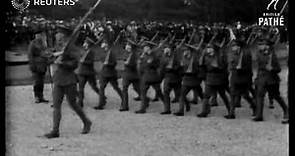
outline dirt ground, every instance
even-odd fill
[[[249,105],[243,100],[242,107],[236,110],[237,119],[233,120],[227,120],[222,117],[226,112],[225,106],[219,98],[218,100],[220,105],[213,108],[209,117],[204,119],[197,118],[195,114],[201,111],[201,105],[192,105],[191,112],[186,113],[184,117],[176,117],[172,115],[162,116],[158,113],[163,110],[163,105],[159,102],[151,103],[147,113],[142,115],[136,114],[133,112],[138,109],[140,103],[132,100],[135,94],[130,87],[130,112],[118,112],[120,99],[110,86],[107,87],[106,94],[108,98],[105,110],[98,111],[91,108],[98,103],[98,98],[88,85],[86,86],[85,103],[85,111],[93,123],[92,132],[86,135],[79,134],[83,124],[65,101],[62,108],[62,119],[60,131],[61,135],[60,138],[48,140],[40,136],[49,131],[52,125],[52,109],[49,104],[35,104],[33,99],[32,86],[28,86],[14,86],[6,87],[6,155],[9,156],[287,156],[289,152],[289,143],[288,139],[289,131],[289,125],[284,125],[280,123],[282,116],[282,110],[275,101],[275,109],[271,110],[267,108],[268,104],[268,98],[265,98],[264,122],[256,123],[251,121]],[[280,74],[282,80],[281,85],[281,93],[286,101],[287,90],[286,75],[286,68]],[[52,101],[50,85],[45,85],[45,97]],[[178,104],[172,104],[172,110],[174,111],[178,108]],[[151,89],[149,95],[153,97],[154,93]]]

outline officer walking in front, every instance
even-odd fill
[[[56,59],[55,64],[57,64],[57,69],[54,74],[53,79],[54,88],[53,89],[53,126],[52,130],[48,133],[44,135],[47,139],[59,137],[59,129],[61,118],[61,108],[64,96],[66,96],[68,102],[71,107],[81,119],[84,125],[83,129],[81,133],[85,134],[89,133],[91,126],[92,122],[90,120],[83,111],[81,107],[76,102],[77,92],[77,76],[74,71],[78,65],[78,57],[73,53],[77,53],[77,50],[71,42],[65,52]],[[64,27],[64,32],[67,37],[70,32]],[[71,40],[76,40],[75,38]]]

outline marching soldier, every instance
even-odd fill
[[[288,107],[281,96],[280,93],[279,89],[280,85],[280,79],[278,74],[281,70],[277,57],[273,48],[272,42],[268,41],[266,40],[268,39],[264,39],[259,41],[258,43],[258,47],[259,51],[257,54],[258,71],[256,79],[255,78],[256,94],[257,108],[256,115],[253,119],[253,121],[263,121],[263,113],[264,97],[267,91],[276,101],[277,101],[283,110],[283,118],[282,123],[284,124],[289,122],[289,112]]]
[[[91,39],[87,37],[83,45],[85,49],[85,51],[80,60],[78,67],[77,72],[79,83],[79,97],[78,104],[82,107],[83,107],[84,91],[85,86],[87,82],[88,82],[91,87],[96,93],[99,97],[99,89],[97,86],[96,77],[96,73],[94,67],[94,63],[95,53],[90,47],[94,44],[96,44]]]
[[[196,116],[201,117],[207,117],[210,112],[210,106],[209,101],[210,97],[217,93],[218,92],[224,102],[229,114],[230,105],[229,107],[229,101],[225,93],[225,89],[227,84],[228,86],[227,63],[226,56],[224,55],[222,51],[219,51],[219,47],[216,45],[212,45],[210,41],[209,43],[205,49],[205,55],[200,57],[200,64],[204,65],[206,71],[205,90],[202,108],[202,112]]]
[[[44,80],[47,69],[47,66],[50,64],[48,56],[46,53],[46,47],[47,49],[46,40],[46,36],[45,31],[40,30],[35,32],[35,39],[31,41],[28,51],[29,65],[30,70],[31,70],[34,82],[33,90],[34,90],[35,103],[40,103],[45,102],[45,103],[49,102],[48,100],[44,99],[43,93],[44,85]]]
[[[181,92],[180,98],[179,107],[178,111],[174,113],[174,115],[179,116],[183,116],[184,114],[184,108],[186,105],[186,111],[190,111],[190,104],[187,100],[186,97],[190,90],[194,90],[198,92],[193,96],[200,95],[202,96],[202,89],[200,85],[201,81],[199,75],[199,70],[200,70],[199,66],[199,62],[197,61],[200,55],[199,54],[199,50],[200,46],[198,47],[195,48],[196,52],[193,53],[192,50],[194,50],[186,47],[185,46],[185,50],[184,50],[182,63],[183,73],[182,81]],[[201,41],[200,45],[202,44],[203,41]]]
[[[141,67],[140,66],[142,76],[141,77],[141,83],[140,87],[141,89],[140,93],[141,97],[141,108],[134,113],[146,113],[146,108],[148,107],[149,103],[149,99],[146,94],[150,86],[152,86],[162,101],[164,101],[163,96],[160,85],[161,83],[161,77],[159,72],[160,60],[158,56],[156,55],[157,53],[156,51],[161,49],[163,43],[160,43],[159,46],[152,50],[149,44],[153,44],[149,42],[144,46],[143,51],[143,56],[140,61]]]
[[[123,100],[124,98],[122,105],[120,109],[120,111],[127,111],[129,110],[128,97],[128,89],[131,83],[136,93],[140,96],[140,80],[138,71],[137,67],[138,53],[138,48],[136,43],[130,40],[129,41],[124,49],[129,53],[127,58],[125,62],[124,63],[124,68],[122,76],[123,94]]]
[[[100,95],[99,102],[98,106],[95,106],[94,109],[103,110],[106,103],[105,89],[108,83],[110,83],[113,88],[117,93],[120,97],[122,104],[123,102],[123,95],[121,90],[119,87],[117,79],[118,79],[118,74],[116,68],[115,68],[117,64],[116,54],[113,52],[112,48],[110,48],[108,43],[104,42],[102,44],[102,48],[107,52],[100,74],[100,82],[99,80],[100,88]],[[113,46],[115,45],[118,40],[119,36],[118,36],[116,40],[113,44]]]
[[[74,46],[74,45],[70,43],[68,48],[63,53],[63,54],[56,59],[55,64],[57,64],[57,69],[54,74],[53,79],[54,86],[53,91],[53,127],[52,131],[44,135],[47,138],[54,138],[59,137],[59,128],[61,117],[61,105],[63,101],[64,96],[66,96],[68,102],[72,109],[73,109],[83,122],[84,126],[82,132],[80,133],[85,134],[89,133],[92,124],[90,120],[83,111],[81,107],[76,103],[77,91],[77,77],[74,71],[77,68],[78,64],[77,57],[74,53],[77,51]],[[66,31],[70,31],[65,29],[64,31]],[[66,32],[65,33],[67,36]]]
[[[167,114],[171,114],[170,103],[170,93],[172,90],[173,88],[175,95],[175,99],[178,99],[180,96],[181,84],[181,80],[182,74],[181,76],[182,70],[182,66],[181,68],[179,60],[178,58],[179,48],[172,49],[174,48],[170,45],[169,45],[165,48],[164,49],[164,54],[163,59],[161,62],[161,71],[163,72],[164,78],[164,85],[163,89],[164,95],[164,111],[160,113],[163,115]]]
[[[234,41],[233,43],[232,41],[231,54],[229,60],[230,81],[230,91],[231,99],[230,110],[230,114],[226,116],[225,117],[225,118],[230,119],[234,119],[235,117],[235,108],[241,100],[240,98],[242,95],[245,99],[250,105],[253,111],[253,117],[255,114],[255,104],[253,100],[249,95],[249,91],[252,85],[252,57],[250,51],[245,50],[246,43],[242,41]]]

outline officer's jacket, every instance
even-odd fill
[[[231,72],[231,77],[230,79],[231,83],[236,84],[240,84],[251,83],[252,81],[252,57],[250,51],[244,50],[241,51],[243,54],[235,52],[231,52],[230,56],[229,57],[229,69]],[[241,56],[242,56],[241,67],[240,69],[237,69],[238,64],[239,66]]]
[[[228,81],[227,63],[226,56],[218,52],[213,55],[214,56],[206,55],[205,54],[205,59],[204,63],[206,72],[206,84],[211,85],[223,85],[227,83]],[[212,61],[213,63],[214,59],[217,59],[218,65],[217,67],[212,66]],[[217,58],[214,58],[215,57]]]
[[[279,83],[280,79],[278,74],[281,70],[277,57],[273,49],[269,52],[272,53],[273,53],[272,62],[272,70],[269,71],[266,67],[268,63],[269,57],[270,59],[270,54],[264,54],[260,52],[257,53],[258,72],[257,75],[257,83],[260,84],[274,84]]]
[[[89,50],[88,53],[86,52],[88,51],[84,51],[84,53],[82,56],[79,62],[79,64],[77,70],[77,74],[82,75],[94,75],[95,73],[94,65],[95,53],[93,50]],[[85,59],[83,59],[84,55],[86,55]],[[87,55],[85,54],[87,53]]]
[[[78,64],[78,60],[72,56],[69,56],[65,58],[61,58],[61,63],[59,64],[57,64],[57,69],[53,76],[53,83],[60,86],[64,86],[71,85],[77,83],[77,76],[74,71],[77,68]]]
[[[45,48],[42,43],[42,40],[36,39],[32,41],[31,42],[29,46],[28,52],[29,64],[30,70],[33,72],[41,73],[45,73],[47,68],[47,66],[49,63],[48,57],[46,57],[45,52]]]
[[[183,57],[182,64],[183,73],[182,84],[185,85],[191,86],[194,85],[199,85],[201,82],[199,75],[200,68],[198,58],[196,54],[193,54],[192,57],[194,57],[193,66],[192,71],[190,72],[188,71],[189,65],[191,61],[191,58],[189,58]]]
[[[161,82],[161,77],[158,69],[160,65],[160,58],[156,56],[156,52],[152,52],[152,54],[150,55],[145,55],[141,60],[141,68],[143,73],[142,77],[142,81],[144,82],[151,83],[156,83]]]
[[[122,78],[125,79],[132,80],[139,79],[139,75],[137,66],[138,56],[137,52],[136,51],[132,51],[132,53],[128,54],[127,58],[125,59],[123,72],[122,74]],[[131,57],[130,62],[127,60],[130,56]]]

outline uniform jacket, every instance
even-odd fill
[[[133,51],[129,54],[128,55],[126,59],[125,59],[123,72],[122,77],[124,79],[130,80],[134,80],[139,79],[139,75],[137,66],[138,56],[137,52],[135,51]],[[130,60],[130,62],[129,63],[125,62],[128,61],[129,57],[131,57]]]
[[[171,57],[173,56],[165,56],[165,55],[162,57],[160,73],[161,77],[164,77],[164,80],[169,83],[179,83],[181,82],[182,74],[182,68],[178,59],[176,58],[175,59],[173,62],[173,64],[172,69],[168,69],[167,66],[172,58]],[[174,56],[176,57],[178,56]]]
[[[151,55],[145,55],[143,59],[142,57],[141,64],[141,68],[143,71],[142,80],[143,82],[152,83],[160,83],[161,81],[161,77],[158,70],[160,65],[160,58],[156,56],[156,55],[154,51]]]
[[[95,73],[94,65],[95,53],[93,50],[89,50],[88,53],[87,52],[88,51],[84,51],[84,54],[83,54],[79,62],[79,64],[77,70],[77,74],[82,75],[94,75]],[[86,55],[86,53],[88,54],[87,55],[84,60],[82,60],[84,56],[83,55]]]
[[[117,64],[116,56],[114,52],[111,52],[110,57],[108,64],[103,64],[100,74],[101,74],[101,77],[106,78],[117,78],[118,75],[117,74],[116,66]]]
[[[229,58],[229,69],[231,72],[231,76],[230,80],[232,84],[251,84],[252,80],[252,57],[250,51],[243,50],[240,52],[243,52],[242,60],[242,64],[241,69],[238,69],[236,68],[239,62],[240,57],[241,53],[233,52],[231,52],[231,54]]]
[[[270,72],[267,68],[266,70],[266,66],[268,62],[270,55],[268,54],[264,54],[260,52],[257,53],[257,54],[258,72],[256,82],[256,84],[275,84],[280,82],[280,79],[278,74],[281,70],[277,57],[273,50],[272,49],[270,53],[273,53],[272,62],[272,68],[273,68]]]
[[[192,58],[183,58],[182,69],[183,67],[183,73],[182,84],[188,86],[193,86],[198,85],[202,82],[201,81],[199,77],[199,73],[200,69],[198,61],[198,57],[194,54],[193,55],[194,59],[193,64],[193,68],[191,69],[193,69],[191,73],[188,73],[187,70],[188,70],[191,59]]]
[[[57,69],[53,76],[53,83],[57,84],[55,85],[64,86],[71,85],[77,83],[78,79],[77,80],[77,76],[74,71],[77,68],[78,64],[78,60],[75,58],[70,56],[66,58],[61,58],[61,63],[58,63]],[[60,59],[59,57],[58,59]]]
[[[209,55],[205,55],[205,62],[206,78],[206,84],[211,85],[224,85],[228,83],[228,79],[227,64],[227,60],[224,54],[217,52],[212,56]],[[217,58],[218,66],[219,67],[213,67],[212,64],[215,56]]]
[[[42,73],[46,73],[47,67],[47,66],[49,63],[48,57],[46,57],[45,52],[45,48],[42,43],[42,40],[36,39],[35,39],[30,43],[28,51],[29,64],[29,67],[32,72]]]

